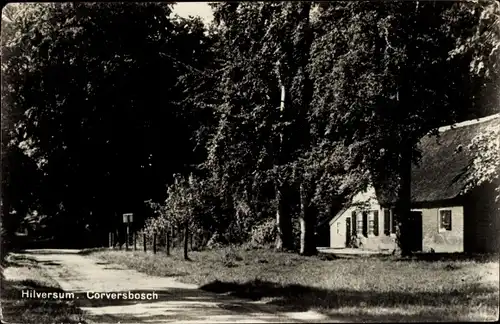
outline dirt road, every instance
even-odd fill
[[[87,313],[90,320],[96,323],[183,323],[265,323],[288,322],[335,322],[323,315],[315,312],[284,312],[275,306],[202,291],[197,286],[181,283],[172,278],[158,277],[151,276],[113,264],[96,261],[81,255],[75,250],[30,250],[25,252],[26,256],[36,259],[39,265],[57,282],[64,291],[73,293],[79,307]],[[115,295],[111,293],[125,293]]]

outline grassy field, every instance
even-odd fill
[[[397,259],[393,257],[372,257],[336,258],[332,256],[304,257],[289,253],[277,253],[268,249],[251,250],[247,249],[226,248],[217,250],[190,253],[191,261],[183,261],[181,250],[174,250],[170,258],[161,252],[156,254],[128,251],[106,250],[87,252],[88,256],[124,265],[142,272],[159,276],[176,276],[180,281],[199,284],[203,289],[219,293],[225,293],[279,305],[292,311],[318,310],[335,318],[357,321],[489,321],[498,319],[499,291],[498,283],[499,273],[499,261],[469,259],[424,261],[416,259]]]
[[[75,306],[73,301],[69,300],[53,299],[34,299],[22,297],[22,291],[35,290],[40,293],[47,292],[62,292],[59,286],[37,265],[36,261],[30,259],[15,257],[11,257],[2,265],[1,296],[1,303],[4,320],[8,323],[13,323],[26,324],[30,323],[37,324],[49,324],[57,323],[74,324],[79,323],[83,324],[87,323],[84,318],[83,313],[80,309]]]

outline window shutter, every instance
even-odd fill
[[[391,229],[391,223],[390,210],[388,209],[384,209],[384,234],[386,235],[390,235]]]
[[[363,213],[362,211],[362,234],[366,237],[368,237],[368,213],[364,211]]]
[[[376,209],[373,213],[373,222],[374,226],[373,233],[376,237],[377,236],[379,235],[379,221],[378,216],[379,218],[379,213]]]
[[[451,209],[448,214],[448,228],[447,228],[450,232],[452,229],[452,214]]]
[[[351,216],[352,222],[352,231],[353,235],[356,235],[357,233],[357,214],[354,210],[352,213],[352,218]]]

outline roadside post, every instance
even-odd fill
[[[123,214],[123,222],[127,224],[126,231],[126,241],[125,239],[126,245],[126,251],[128,251],[128,247],[130,235],[130,223],[134,222],[133,221],[133,213],[125,213],[127,214]]]
[[[166,236],[166,252],[167,256],[170,256],[170,228],[167,227]]]

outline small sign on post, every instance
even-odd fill
[[[132,223],[133,221],[133,213],[125,213],[127,214],[123,214],[123,222],[126,223]]]
[[[125,213],[127,214],[123,214],[123,222],[127,224],[126,233],[126,250],[128,250],[128,246],[130,234],[130,223],[134,222],[133,221],[133,214],[131,213]]]

